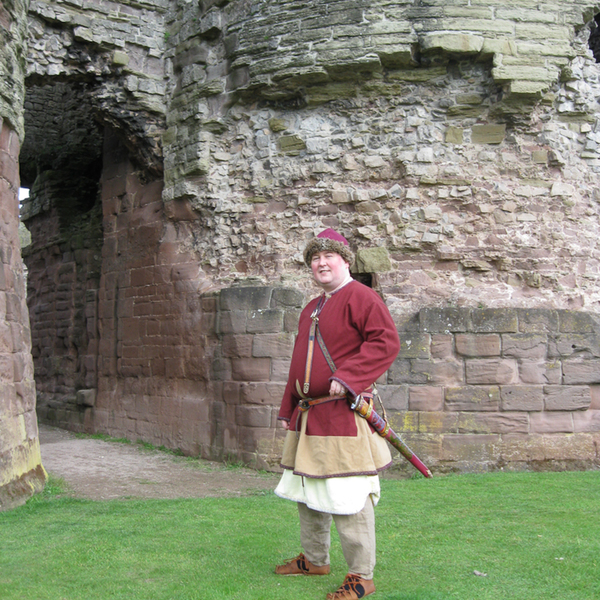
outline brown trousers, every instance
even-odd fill
[[[369,495],[364,508],[358,513],[351,515],[334,515],[309,509],[306,504],[298,503],[301,534],[301,543],[305,555],[310,562],[318,566],[329,564],[330,535],[332,520],[334,521],[340,540],[344,556],[348,566],[348,572],[357,574],[366,579],[372,579],[376,560],[376,546],[374,508],[372,500]]]

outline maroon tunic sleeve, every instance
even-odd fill
[[[322,317],[319,323],[325,343],[336,365],[336,370],[330,377],[340,382],[355,396],[361,393],[377,380],[392,364],[400,350],[400,342],[395,324],[385,304],[378,294],[371,289],[357,282],[347,285],[346,298],[340,297],[340,301],[345,301],[341,310],[337,310],[330,322],[327,314]],[[346,326],[338,321],[337,315],[343,317]]]

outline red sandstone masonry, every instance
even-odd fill
[[[240,401],[245,404],[262,404],[275,406],[278,409],[286,387],[284,383],[266,382],[268,383],[245,383],[241,385],[239,397]]]
[[[291,334],[277,333],[271,334],[258,334],[253,337],[252,350],[252,356],[257,357],[285,357],[291,359],[294,342],[294,338]]]
[[[500,356],[501,344],[501,337],[497,334],[480,335],[466,334],[457,334],[455,337],[456,349],[457,353],[463,356],[472,357]]]
[[[595,384],[600,383],[600,360],[589,359],[584,361],[580,359],[578,360],[567,360],[563,361],[563,379],[565,384]]]
[[[560,384],[562,380],[562,365],[560,361],[554,362],[542,362],[542,363],[520,360],[518,364],[520,382],[524,384]]]
[[[23,503],[35,492],[41,490],[45,483],[46,475],[41,465],[35,408],[36,402],[35,388],[33,384],[33,368],[23,265],[19,249],[18,228],[19,224],[18,193],[19,184],[18,161],[20,142],[18,135],[0,115],[0,316],[0,418],[0,510],[6,510]]]
[[[445,393],[445,405],[447,410],[460,411],[494,411],[498,410],[500,401],[500,389],[496,386],[463,386],[461,387],[446,388]]]
[[[431,338],[431,357],[434,359],[453,359],[453,353],[454,337],[450,335],[433,335]]]
[[[408,399],[409,410],[414,411],[438,411],[443,409],[444,399],[443,388],[439,387],[420,386],[418,387],[413,386],[409,388],[409,401]]]
[[[453,412],[422,412],[418,413],[418,433],[427,434],[458,433],[459,421],[461,413]]]
[[[545,409],[548,411],[570,411],[587,410],[591,402],[591,395],[589,387],[585,386],[544,386],[545,402]]]
[[[517,365],[515,361],[510,359],[473,359],[465,361],[466,369],[466,380],[468,384],[478,384],[482,385],[501,384],[509,384],[516,383],[518,379],[517,374]]]
[[[541,412],[539,413],[530,413],[530,433],[574,433],[573,417],[571,413],[563,412]]]
[[[544,390],[542,386],[501,386],[500,390],[501,404],[501,409],[505,411],[524,411],[531,412],[542,411],[544,408]]]
[[[497,433],[501,434],[506,433],[521,433],[525,434],[529,432],[529,415],[521,412],[483,413],[468,412],[470,413],[459,413],[458,429],[459,433],[466,433],[489,434]]]

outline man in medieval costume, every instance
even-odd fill
[[[304,258],[323,294],[311,301],[302,311],[288,379],[278,418],[287,431],[281,464],[285,471],[275,491],[278,496],[298,503],[302,553],[275,569],[281,575],[324,575],[330,573],[329,556],[331,522],[335,522],[349,573],[338,590],[327,595],[327,600],[354,600],[372,594],[375,590],[373,575],[375,564],[375,531],[374,508],[380,497],[379,472],[391,465],[392,459],[387,443],[352,409],[348,400],[370,390],[375,381],[390,367],[400,348],[396,326],[385,304],[375,291],[351,278],[350,270],[354,257],[347,240],[333,229],[327,229],[309,242],[304,251]]]

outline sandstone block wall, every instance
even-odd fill
[[[36,397],[31,350],[29,318],[26,302],[25,278],[19,243],[19,212],[18,201],[19,179],[18,157],[23,133],[22,109],[23,75],[21,58],[23,49],[26,3],[16,2],[0,7],[0,227],[0,511],[22,503],[45,485],[46,475],[41,463],[35,407]]]
[[[398,358],[388,373],[386,384],[379,387],[393,425],[411,447],[441,471],[470,471],[484,469],[537,469],[597,467],[600,461],[599,381],[598,368],[600,323],[597,316],[564,310],[522,309],[422,309],[415,319],[399,326],[402,347]]]
[[[240,286],[205,295],[203,299],[203,307],[213,326],[204,333],[212,341],[211,374],[213,397],[212,412],[215,426],[213,441],[213,453],[218,457],[235,456],[258,468],[278,467],[284,431],[277,427],[277,416],[287,377],[303,296],[297,289],[265,286]]]
[[[187,252],[181,242],[189,234],[184,223],[177,227],[166,219],[161,198],[162,180],[141,181],[124,144],[114,131],[106,130],[103,152],[103,170],[101,178],[102,248],[80,250],[82,257],[96,261],[98,279],[82,280],[76,252],[70,248],[28,253],[29,260],[47,258],[46,269],[56,274],[55,287],[49,284],[38,298],[45,302],[45,310],[33,299],[41,320],[45,312],[49,323],[59,324],[61,311],[75,324],[74,317],[77,313],[81,319],[79,329],[59,330],[54,343],[68,346],[79,367],[73,370],[65,352],[52,351],[35,355],[36,365],[40,364],[40,419],[76,431],[101,431],[112,435],[145,440],[158,446],[181,449],[188,453],[208,456],[211,445],[210,397],[207,393],[208,369],[202,332],[205,325],[199,294],[210,286],[201,278],[197,260]],[[34,332],[34,346],[44,349],[48,328]],[[45,281],[39,268],[31,275],[33,287]],[[45,372],[46,361],[61,367],[62,373]],[[61,291],[68,296],[61,303],[55,299]],[[92,242],[91,230],[85,239]]]
[[[377,385],[392,426],[427,464],[437,472],[515,469],[590,468],[600,465],[600,374],[600,321],[592,315],[563,310],[523,309],[426,309],[398,324],[402,344],[399,356]],[[213,441],[215,448],[261,468],[278,468],[284,431],[276,428],[276,420],[287,377],[299,312],[305,300],[296,289],[252,286],[231,288],[203,296],[204,309],[213,315],[214,326],[207,333],[214,339],[212,370],[214,419],[220,423]],[[397,456],[395,470],[410,472],[410,466]]]
[[[32,191],[37,207],[30,206],[24,216],[33,241],[21,251],[28,268],[27,280],[28,284],[27,295],[31,318],[35,326],[32,330],[32,355],[34,359],[38,402],[38,414],[46,420],[59,423],[64,422],[69,406],[76,404],[79,390],[97,390],[97,363],[99,339],[98,318],[98,297],[103,239],[100,204],[96,203],[90,214],[80,215],[73,205],[69,209],[72,216],[69,228],[61,227],[61,215],[54,198],[64,196],[76,183],[71,174],[54,172],[51,177],[39,177]]]

